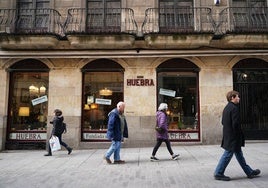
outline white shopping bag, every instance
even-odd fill
[[[59,140],[57,136],[52,136],[49,141],[50,147],[52,152],[57,151],[61,149],[61,146]]]

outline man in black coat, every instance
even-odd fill
[[[233,154],[235,154],[237,160],[242,168],[246,174],[248,178],[253,178],[260,174],[260,170],[258,169],[254,170],[246,163],[241,147],[243,147],[245,144],[244,136],[241,128],[240,119],[239,107],[238,106],[240,100],[238,91],[229,91],[226,96],[228,103],[223,111],[222,117],[223,133],[223,137],[221,147],[225,150],[218,164],[214,173],[214,178],[217,180],[229,181],[230,177],[224,175],[225,170],[232,158]]]

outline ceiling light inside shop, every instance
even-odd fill
[[[99,91],[99,93],[102,97],[103,96],[111,96],[113,93],[113,91],[106,88],[102,89]]]

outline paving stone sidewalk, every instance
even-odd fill
[[[153,148],[121,148],[121,158],[126,160],[126,164],[115,164],[109,165],[102,159],[106,149],[78,150],[74,150],[71,155],[67,155],[67,151],[62,150],[57,152],[52,157],[44,157],[45,151],[37,150],[33,151],[25,150],[12,150],[0,152],[0,188],[51,188],[135,188],[192,188],[196,187],[201,188],[268,188],[268,143],[263,143],[247,143],[243,150],[247,163],[254,168],[258,168],[262,171],[261,176],[253,179],[249,179],[245,176],[234,156],[225,173],[233,179],[229,182],[217,181],[213,179],[213,172],[223,151],[218,145],[184,145],[172,147],[175,152],[180,154],[180,159],[175,161],[171,160],[167,150],[163,143],[156,155],[161,161],[152,163],[149,159]]]

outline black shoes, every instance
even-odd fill
[[[175,154],[172,156],[172,160],[178,160],[179,158],[179,154]]]
[[[68,153],[68,155],[70,155],[73,149],[69,147],[67,147]]]
[[[214,178],[217,180],[225,181],[229,181],[232,179],[230,177],[223,175],[214,175]]]
[[[252,173],[246,176],[251,179],[259,175],[259,174],[262,172],[258,169],[254,170],[251,172]]]
[[[155,161],[159,161],[159,159],[154,156],[151,156],[150,159],[150,161],[154,162]]]
[[[43,156],[52,156],[52,154],[48,153]]]

